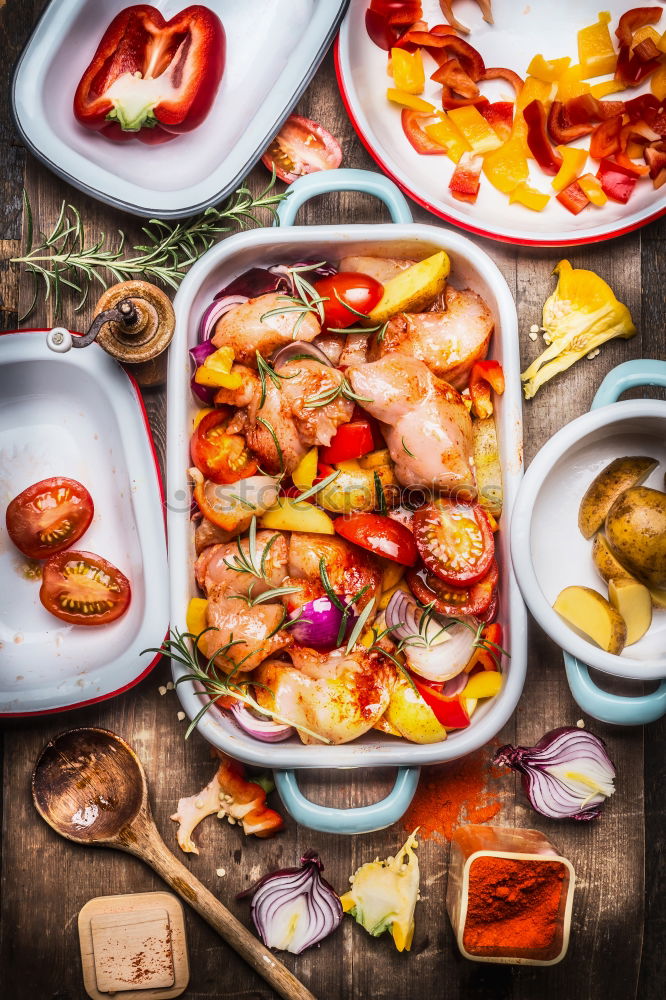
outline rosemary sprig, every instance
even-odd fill
[[[415,457],[414,453],[409,450],[406,445],[404,439],[404,435],[401,440],[402,440],[402,447],[406,454],[411,457],[413,458]]]
[[[296,339],[300,327],[308,314],[314,315],[321,324],[324,320],[324,314],[323,303],[328,301],[328,297],[320,297],[311,283],[301,276],[303,272],[318,268],[324,261],[311,265],[306,265],[286,269],[294,292],[289,296],[279,296],[286,304],[282,307],[278,306],[261,315],[260,322],[275,315],[295,312],[299,314],[292,333],[292,339]]]
[[[306,500],[331,484],[341,474],[341,470],[338,469],[321,481],[316,483],[307,490],[300,494],[295,498],[295,502],[301,502]]]
[[[238,594],[230,595],[234,598],[245,602],[249,608],[265,603],[276,601],[290,594],[300,592],[301,588],[288,586],[273,588],[262,593],[255,598],[252,593],[254,584],[251,584],[247,594]]]
[[[336,641],[336,648],[342,644],[345,634],[350,616],[353,612],[354,605],[361,599],[370,588],[370,583],[359,590],[357,594],[346,603],[344,603],[332,587],[328,574],[326,564],[325,557],[321,556],[319,563],[319,569],[321,582],[324,589],[331,602],[342,614]],[[364,622],[367,620],[368,615],[365,615]],[[374,605],[374,597],[370,603]]]
[[[34,298],[22,320],[34,310],[42,284],[45,302],[52,299],[55,317],[60,314],[64,291],[77,292],[76,312],[82,308],[93,285],[106,289],[110,278],[117,282],[138,278],[156,281],[175,290],[191,265],[211,247],[220,236],[236,226],[241,229],[264,224],[258,213],[265,208],[274,218],[277,204],[288,194],[274,191],[275,174],[266,187],[256,196],[245,186],[240,187],[219,207],[210,207],[200,214],[189,219],[174,222],[150,219],[141,227],[146,241],[128,247],[125,234],[120,229],[112,239],[101,233],[89,243],[81,213],[74,205],[63,202],[55,224],[48,234],[39,233],[36,240],[32,209],[27,193],[23,194],[26,223],[26,244],[23,255],[11,259],[11,263],[22,265],[34,277]]]
[[[382,482],[378,472],[375,469],[374,474],[374,479],[375,491],[379,513],[382,515],[386,515],[387,511],[387,506],[385,494]]]
[[[307,398],[303,405],[306,408],[315,408],[327,405],[336,399],[341,396],[347,400],[359,402],[373,402],[373,400],[359,395],[354,392],[350,384],[343,374],[338,384],[325,389],[313,396]]]
[[[362,632],[364,627],[374,608],[376,599],[374,596],[368,603],[359,616],[350,635],[346,649],[348,655],[352,650]]]
[[[256,362],[261,385],[261,394],[258,409],[262,409],[266,401],[267,385],[267,378],[270,379],[274,386],[279,389],[280,380],[294,378],[298,373],[296,372],[291,375],[282,375],[276,372],[272,366],[267,362],[257,350],[256,353]]]
[[[320,578],[325,591],[334,606],[344,613],[345,610],[345,605],[333,589],[328,575],[325,557],[321,556],[319,563]]]
[[[284,474],[285,469],[283,452],[274,428],[270,421],[260,416],[257,416],[256,420],[262,424],[270,434],[274,444],[279,461],[280,471],[280,477]]]
[[[236,539],[237,551],[233,556],[233,563],[225,558],[224,562],[226,566],[236,572],[248,574],[263,580],[267,579],[266,572],[266,563],[271,547],[279,536],[277,532],[267,542],[262,552],[261,558],[258,558],[256,537],[257,531],[257,518],[253,516],[249,526],[247,540],[247,552],[244,550],[240,536]]]

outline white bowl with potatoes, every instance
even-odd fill
[[[514,570],[526,604],[542,628],[563,649],[567,675],[574,698],[584,711],[602,721],[624,725],[646,724],[666,714],[666,402],[655,399],[616,400],[628,389],[648,385],[666,386],[666,361],[638,360],[620,365],[605,378],[588,413],[570,422],[546,443],[529,466],[519,490],[512,519],[511,547]],[[605,690],[591,676],[588,667],[629,681],[661,683],[646,694],[637,683],[635,693],[619,694]]]

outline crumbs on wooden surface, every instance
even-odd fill
[[[186,717],[186,715],[184,711],[181,711],[177,712],[177,717],[178,721],[184,721]]]

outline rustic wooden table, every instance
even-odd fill
[[[594,730],[607,740],[618,770],[617,791],[599,821],[587,824],[554,823],[537,816],[526,806],[513,777],[490,781],[501,808],[494,822],[540,828],[572,860],[578,875],[571,948],[562,964],[547,970],[469,963],[459,957],[444,908],[448,847],[446,840],[423,840],[420,850],[422,886],[412,953],[398,956],[388,938],[373,939],[350,919],[324,946],[285,961],[321,1000],[401,1000],[426,995],[533,1000],[627,1000],[663,996],[666,913],[663,897],[665,769],[663,758],[663,723],[645,729],[619,730],[594,723]],[[169,680],[169,665],[164,660],[142,684],[115,700],[64,715],[6,724],[2,736],[4,771],[0,993],[15,1000],[80,1000],[84,997],[76,931],[77,911],[94,895],[160,889],[159,879],[134,859],[114,853],[88,851],[60,840],[34,813],[29,794],[29,774],[40,748],[51,736],[70,726],[99,725],[119,732],[133,745],[146,765],[156,820],[168,844],[175,847],[174,826],[168,819],[180,795],[195,792],[208,781],[213,769],[208,748],[196,734],[185,744],[176,695],[157,692]],[[564,423],[586,411],[604,374],[628,358],[664,356],[665,225],[658,223],[610,244],[571,250],[572,264],[592,268],[609,280],[620,299],[628,303],[640,332],[633,340],[614,342],[546,386],[525,408],[525,458],[528,463],[545,440]],[[63,198],[80,207],[89,232],[137,229],[135,222],[74,192],[26,154],[15,133],[9,109],[11,67],[44,4],[43,0],[10,0],[0,5],[2,47],[0,127],[2,158],[0,221],[0,301],[2,328],[13,329],[31,294],[28,279],[5,261],[21,248],[22,186],[28,190],[38,222],[46,230],[55,220]],[[272,841],[245,840],[238,828],[209,819],[202,831],[203,852],[186,860],[193,872],[247,923],[248,907],[233,900],[236,893],[269,869],[295,864],[303,851],[314,846],[325,859],[327,877],[341,893],[359,863],[392,853],[405,836],[401,826],[357,839],[316,834],[288,822],[286,832]],[[569,695],[559,650],[533,625],[530,632],[528,681],[517,712],[499,738],[528,745],[553,726],[575,723],[582,714]],[[267,998],[273,994],[191,911],[187,915],[192,975],[187,997]],[[550,271],[562,254],[558,251],[522,249],[486,242],[482,244],[502,270],[517,301],[523,362],[532,359],[540,348],[527,335],[553,285]],[[345,165],[375,169],[353,131],[340,102],[330,55],[300,103],[298,111],[325,124],[342,141]],[[322,802],[345,806],[382,798],[391,780],[391,774],[363,771],[310,775],[302,785]],[[370,200],[352,194],[309,205],[302,222],[385,222],[383,210]],[[158,454],[164,455],[166,391],[145,393]],[[90,321],[92,303],[77,317],[67,308],[63,321],[75,330]],[[52,324],[51,311],[40,304],[24,328]],[[250,179],[255,188],[266,180],[262,167]],[[413,205],[416,220],[438,223]]]

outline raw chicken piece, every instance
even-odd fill
[[[340,367],[345,368],[351,365],[364,363],[367,359],[371,336],[360,334],[351,334],[346,337],[345,344],[339,360]]]
[[[331,587],[343,602],[350,601],[368,584],[368,591],[353,605],[359,614],[373,597],[377,598],[381,588],[382,571],[375,557],[338,537],[304,532],[293,532],[289,544],[289,576],[284,584],[290,586],[298,586],[302,588],[300,593],[287,595],[286,602],[290,612],[311,600],[324,594],[320,573],[320,562],[323,556]]]
[[[396,476],[401,485],[458,494],[463,498],[474,497],[476,490],[473,471],[471,419],[459,393],[446,382],[434,376],[422,361],[400,354],[391,354],[375,362],[348,368],[347,375],[355,392],[373,401],[363,403],[363,408],[384,424],[382,429],[395,467]]]
[[[308,648],[293,652],[293,665],[269,659],[257,671],[256,680],[265,687],[256,688],[257,701],[265,708],[287,718],[297,726],[304,726],[335,744],[350,742],[369,731],[384,713],[388,704],[395,676],[395,669],[385,657],[357,646],[348,656],[343,649],[324,654]],[[299,730],[299,736],[304,744],[317,743],[315,738]]]
[[[372,340],[368,359],[372,361],[392,353],[410,355],[425,362],[433,373],[460,390],[467,386],[473,364],[486,356],[494,325],[491,313],[483,299],[470,289],[459,291],[448,285],[444,297],[446,311],[398,314],[391,319],[381,343]]]
[[[275,655],[278,651],[291,645],[293,640],[288,632],[277,630],[284,616],[283,604],[264,603],[251,607],[242,599],[229,596],[223,586],[213,587],[209,594],[206,612],[207,625],[213,629],[204,633],[199,641],[199,647],[205,656],[210,657],[223,647],[234,642],[215,658],[215,665],[228,674],[237,669],[243,672],[251,671],[265,659]]]
[[[216,347],[228,346],[232,348],[237,361],[255,366],[257,350],[266,358],[277,348],[295,340],[310,342],[321,332],[319,321],[313,313],[307,312],[299,323],[302,313],[293,310],[265,316],[265,314],[279,308],[289,309],[294,304],[282,293],[268,293],[249,300],[233,308],[218,320],[212,340]]]
[[[271,589],[279,587],[287,572],[288,547],[286,537],[280,532],[263,530],[257,532],[255,550],[252,561],[258,571],[262,569],[262,560],[267,546],[269,546],[263,565],[264,577],[260,578],[250,573],[231,568],[239,564],[237,559],[239,555],[237,542],[213,545],[204,550],[195,563],[195,573],[198,584],[205,593],[209,593],[216,585],[219,589],[217,593],[225,593],[248,594],[251,588],[253,598]],[[247,558],[249,551],[249,540],[246,538],[239,542],[243,552]]]
[[[330,368],[314,360],[302,359],[288,362],[276,369],[281,376],[280,387],[283,396],[288,402],[295,421],[299,437],[307,446],[328,446],[340,425],[351,420],[354,404],[340,394],[330,402],[323,405],[312,406],[306,405],[322,394],[335,392],[341,384],[343,376],[337,369]]]
[[[401,271],[411,266],[416,261],[409,259],[385,258],[372,256],[352,255],[341,259],[339,266],[339,272],[356,272],[368,275],[383,283],[394,277]]]
[[[320,348],[335,367],[339,364],[340,358],[345,345],[345,336],[341,334],[323,333],[314,340],[314,345]]]

